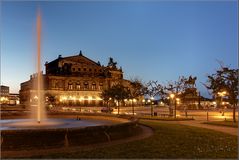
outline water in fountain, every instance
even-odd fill
[[[41,71],[41,16],[40,11],[38,11],[37,18],[37,74],[33,77],[33,81],[32,88],[34,89],[32,93],[31,94],[31,118],[36,120],[39,123],[44,119],[46,118],[45,107],[44,91],[43,82],[43,75]]]

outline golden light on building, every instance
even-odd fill
[[[0,101],[1,99],[1,102],[5,102],[9,100],[7,97],[1,97]]]
[[[177,105],[178,104],[180,104],[180,98],[176,98]]]
[[[62,57],[60,54],[55,60],[45,63],[45,73],[43,77],[44,86],[45,86],[44,92],[56,98],[56,102],[60,104],[64,104],[70,101],[69,105],[72,106],[80,104],[83,104],[87,106],[103,106],[102,99],[99,97],[103,90],[109,88],[114,85],[116,80],[122,82],[123,87],[131,88],[131,82],[123,78],[123,72],[121,67],[119,68],[111,57],[107,66],[101,65],[100,62],[96,62],[83,55],[81,50],[79,54],[66,57]],[[19,93],[21,97],[26,97],[21,99],[21,104],[27,104],[31,98],[33,100],[35,99],[29,95],[29,93],[36,90],[36,88],[30,85],[35,82],[37,77],[34,73],[28,81],[21,83],[21,88]],[[83,100],[85,103],[78,103]],[[112,103],[113,102],[111,97],[110,99]],[[65,76],[67,73],[67,77]]]
[[[102,98],[98,97],[97,97],[96,100],[100,100],[101,102]]]

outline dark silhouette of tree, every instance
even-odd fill
[[[223,96],[227,97],[227,98],[229,102],[233,107],[233,121],[236,122],[235,112],[237,103],[238,91],[238,76],[239,70],[237,69],[231,69],[222,65],[221,66],[217,71],[215,71],[217,72],[207,76],[207,81],[204,85],[214,97],[216,97],[220,96],[219,93],[223,92],[226,94]]]
[[[120,104],[124,102],[124,99],[128,99],[130,97],[130,93],[129,89],[120,84],[118,84],[113,86],[112,85],[111,91],[112,89],[112,95],[115,101],[116,100],[118,103],[118,113],[119,115],[120,108]]]
[[[110,102],[112,95],[111,90],[109,89],[104,89],[101,94],[101,97],[103,100],[107,105],[108,110],[110,110],[109,102]]]
[[[142,82],[142,81],[138,79],[134,79],[132,80],[131,81],[130,94],[132,98],[136,98],[136,100],[139,96],[143,96],[145,92],[145,87]]]
[[[124,99],[128,99],[130,96],[130,92],[128,88],[123,86],[124,85],[118,84],[117,84],[105,90],[101,93],[101,97],[107,102],[108,105],[108,101],[109,103],[110,99],[115,100],[118,102],[118,113],[119,115],[120,105],[124,100]]]
[[[185,76],[180,76],[177,81],[169,82],[168,83],[164,88],[165,93],[169,96],[170,96],[170,94],[174,95],[174,97],[171,97],[174,103],[174,118],[176,118],[176,108],[177,110],[176,105],[177,107],[176,102],[176,98],[180,98],[179,97],[181,98],[183,92],[184,93],[186,87],[185,83],[186,85],[187,78],[183,77]],[[171,112],[171,108],[169,108],[170,110],[170,114]]]
[[[145,92],[145,87],[142,82],[142,81],[136,78],[132,80],[131,81],[131,87],[129,88],[130,92],[130,97],[128,98],[133,99],[137,99],[137,101],[139,97],[144,96]],[[134,116],[134,106],[132,103],[132,112]]]
[[[151,108],[151,116],[153,116],[153,111],[154,113],[153,109],[154,111],[152,103],[152,99],[155,99],[153,98],[159,94],[158,90],[159,86],[159,85],[157,81],[149,81],[146,85],[145,95],[148,95],[151,100],[150,104]]]

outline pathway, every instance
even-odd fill
[[[205,128],[221,132],[226,133],[232,135],[238,136],[238,128],[228,127],[224,126],[220,126],[205,124],[201,124],[206,121],[195,120],[191,120],[193,121],[159,121],[161,122],[170,123],[179,124],[191,126],[196,127]]]

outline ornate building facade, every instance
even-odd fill
[[[118,68],[111,57],[107,66],[101,65],[100,62],[96,62],[86,57],[81,52],[77,55],[68,57],[62,57],[61,55],[56,59],[48,63],[47,61],[45,64],[45,74],[43,74],[43,80],[44,84],[43,86],[43,90],[45,97],[46,102],[53,102],[56,104],[71,105],[94,106],[101,106],[103,102],[100,96],[101,92],[117,83],[120,83],[125,86],[130,86],[130,81],[123,79],[123,74],[122,67]],[[33,101],[36,96],[36,88],[34,87],[34,83],[37,79],[37,75],[35,74],[30,76],[30,80],[25,82],[21,83],[20,96],[20,103],[26,105]]]

